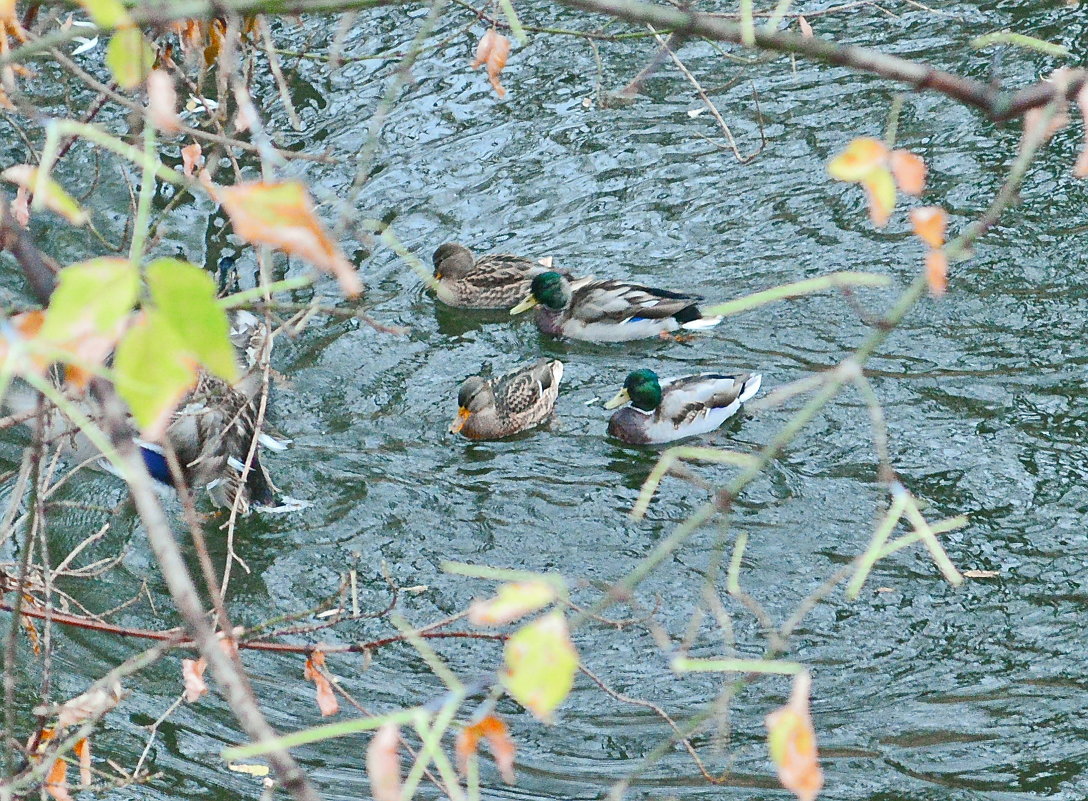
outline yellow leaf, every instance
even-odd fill
[[[258,778],[267,776],[271,773],[268,765],[240,763],[228,763],[228,769],[235,772],[253,776]]]
[[[844,151],[829,162],[827,170],[831,177],[841,181],[860,182],[875,170],[887,166],[888,150],[883,142],[869,137],[860,137],[853,140]]]
[[[43,184],[42,190],[34,199],[35,205],[40,204],[60,215],[74,225],[82,225],[87,222],[88,216],[74,199],[51,177],[47,177]],[[37,168],[25,164],[10,167],[0,174],[3,179],[17,185],[28,192],[33,192],[37,187],[38,172]]]
[[[554,601],[557,594],[554,585],[544,581],[526,581],[503,584],[499,587],[496,597],[482,601],[474,601],[469,608],[468,615],[470,622],[476,625],[489,626],[503,625],[544,607]]]
[[[303,259],[336,276],[344,295],[356,297],[363,289],[354,267],[331,239],[315,213],[307,190],[300,182],[279,183],[252,182],[214,189],[213,194],[230,217],[236,233],[250,243],[268,245]]]
[[[887,168],[881,167],[871,171],[861,182],[867,193],[871,220],[876,227],[882,227],[886,225],[895,206],[896,195],[894,181],[891,173]]]
[[[79,0],[79,4],[86,10],[95,24],[100,28],[111,29],[131,24],[131,20],[121,0]]]
[[[154,61],[154,51],[140,30],[134,26],[120,27],[112,36],[107,46],[105,61],[115,80],[122,88],[133,89],[140,85],[151,71]]]
[[[505,668],[502,674],[503,684],[511,696],[543,721],[550,722],[554,711],[570,692],[578,665],[578,655],[571,641],[565,617],[559,612],[552,612],[523,626],[508,639],[505,648]]]
[[[789,703],[767,715],[768,743],[772,759],[775,763],[781,784],[796,795],[800,801],[814,801],[823,785],[823,774],[819,765],[815,735],[809,710],[810,675],[806,670],[794,675],[792,691]]]
[[[370,782],[371,795],[375,801],[398,801],[401,794],[400,758],[398,748],[400,739],[399,728],[395,724],[387,723],[378,728],[367,749],[366,760],[367,776]]]

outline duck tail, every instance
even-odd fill
[[[749,374],[738,378],[741,382],[741,388],[737,399],[742,403],[754,396],[760,388],[762,380],[762,374]]]
[[[697,316],[692,319],[682,319],[680,314],[675,317],[681,323],[681,327],[687,330],[695,330],[709,328],[716,326],[722,321],[723,316],[716,316],[704,317],[695,309]]]

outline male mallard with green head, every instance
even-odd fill
[[[437,248],[433,254],[434,276],[437,280],[436,294],[441,301],[453,307],[481,309],[510,309],[527,294],[532,277],[547,270],[543,264],[511,254],[489,254],[477,257],[466,247],[458,243],[446,243]]]
[[[514,315],[536,307],[536,322],[541,331],[551,335],[596,342],[619,342],[658,336],[681,328],[694,329],[709,327],[720,323],[721,317],[704,317],[697,306],[700,296],[678,293],[615,280],[586,280],[571,282],[557,272],[547,270],[531,279],[529,295],[509,312]]]
[[[563,372],[563,364],[557,360],[543,360],[490,380],[477,376],[470,377],[460,385],[458,393],[458,414],[450,428],[450,433],[460,433],[469,439],[480,440],[500,439],[534,427],[547,419],[553,411]]]
[[[661,381],[653,370],[641,369],[628,374],[621,391],[603,406],[610,410],[628,404],[614,413],[609,420],[608,433],[630,444],[657,444],[713,431],[740,409],[742,404],[759,390],[762,378],[760,374],[747,374],[730,375],[705,373]]]

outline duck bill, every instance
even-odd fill
[[[536,298],[530,295],[515,306],[509,311],[510,315],[516,315],[527,311],[538,305]]]
[[[630,396],[627,389],[621,389],[615,396],[604,404],[604,409],[615,409],[630,402]]]
[[[471,413],[468,409],[461,407],[459,409],[457,417],[453,421],[449,429],[451,434],[455,434],[460,433]]]

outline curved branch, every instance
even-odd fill
[[[1055,85],[1042,81],[1013,93],[1004,92],[990,84],[937,69],[927,64],[890,55],[869,48],[838,44],[818,38],[756,28],[751,46],[757,50],[796,54],[830,64],[847,67],[911,85],[917,89],[931,89],[977,109],[996,122],[1021,117],[1027,110],[1045,105],[1055,96]],[[741,26],[713,15],[686,11],[668,6],[660,6],[635,0],[558,0],[565,6],[603,14],[634,23],[646,23],[671,29],[675,35],[685,35],[745,45]],[[1084,82],[1084,76],[1070,80],[1065,89],[1067,98],[1073,98]]]

